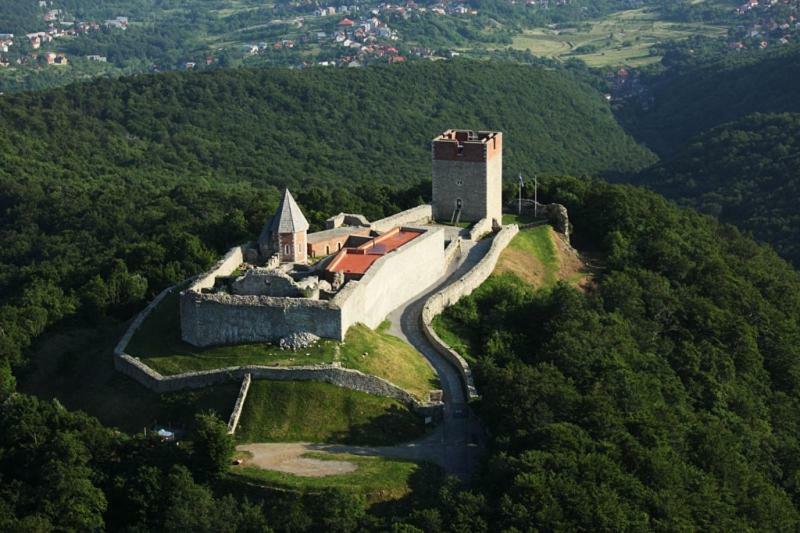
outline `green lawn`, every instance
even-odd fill
[[[236,434],[239,442],[307,442],[376,445],[394,444],[415,439],[425,432],[423,420],[397,401],[318,382],[284,382],[256,380],[251,385]]]
[[[387,332],[389,324],[386,320],[375,332],[362,324],[351,327],[340,350],[340,359],[343,366],[381,377],[410,392],[422,400],[426,400],[428,391],[440,386],[435,372],[426,359],[407,343]]]
[[[555,246],[552,240],[551,227],[547,225],[544,225],[522,230],[516,235],[509,245],[512,250],[518,250],[538,259],[545,266],[545,282],[546,286],[551,286],[556,282],[558,267],[558,261]]]
[[[323,460],[343,460],[357,464],[357,470],[347,474],[318,477],[303,477],[280,472],[261,469],[257,467],[231,467],[231,477],[264,485],[302,491],[315,491],[331,488],[336,488],[365,494],[371,502],[398,499],[409,493],[415,478],[422,478],[433,474],[439,469],[434,465],[381,457],[368,457],[349,454],[337,454],[311,452],[303,456]]]
[[[140,359],[163,375],[172,375],[187,371],[206,370],[250,364],[286,366],[341,362],[343,366],[381,377],[407,390],[422,400],[427,399],[427,392],[439,386],[434,371],[423,357],[409,345],[386,332],[387,322],[375,331],[360,324],[351,327],[343,344],[326,338],[312,347],[297,352],[285,351],[270,343],[246,344],[198,348],[182,341],[180,335],[178,296],[177,290],[165,298],[147,318],[129,343],[127,353]]]
[[[330,340],[322,340],[313,347],[297,352],[285,351],[273,344],[263,343],[199,348],[181,341],[177,290],[164,299],[148,317],[133,337],[127,348],[127,353],[140,359],[163,375],[171,375],[188,371],[205,370],[250,364],[267,365],[303,365],[325,363],[330,363],[336,360],[337,342]]]

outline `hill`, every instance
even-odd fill
[[[673,69],[646,82],[652,88],[643,97],[626,105],[619,114],[621,120],[636,137],[662,156],[672,154],[690,138],[712,128],[753,113],[800,112],[800,46],[787,46],[765,54],[759,52],[723,55],[720,60]]]
[[[41,93],[9,95],[0,100],[0,297],[6,303],[0,316],[2,360],[20,361],[20,348],[54,322],[79,312],[91,317],[110,312],[124,318],[152,292],[202,270],[231,244],[253,238],[276,204],[280,187],[292,186],[302,207],[315,225],[338,211],[361,212],[374,219],[420,202],[430,186],[418,185],[430,175],[430,138],[447,127],[495,128],[506,132],[506,173],[568,171],[583,173],[642,169],[654,158],[620,129],[598,92],[559,73],[516,65],[457,62],[346,70],[240,70],[146,76],[119,80],[102,80]]]
[[[800,385],[795,340],[800,331],[800,277],[769,249],[741,236],[735,229],[688,210],[680,210],[658,196],[632,187],[564,178],[549,180],[540,197],[566,204],[574,229],[574,244],[605,258],[592,287],[584,293],[561,282],[550,291],[536,291],[510,273],[497,276],[445,313],[443,324],[454,323],[468,333],[476,385],[483,395],[479,410],[492,435],[492,454],[474,495],[482,520],[500,530],[670,530],[715,527],[728,530],[795,529],[800,521],[798,476]]]
[[[800,215],[797,210],[797,200],[800,189],[800,114],[785,113],[781,114],[755,114],[715,128],[696,137],[669,159],[653,168],[640,173],[634,182],[647,186],[684,205],[689,205],[751,233],[759,240],[772,244],[780,254],[800,266]]]

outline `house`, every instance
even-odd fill
[[[104,24],[106,27],[120,29],[124,30],[128,27],[129,21],[128,17],[119,16],[112,19],[106,20]]]
[[[99,62],[107,62],[107,58],[106,56],[94,55],[87,55],[86,58],[87,60]]]

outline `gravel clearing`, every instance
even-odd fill
[[[303,454],[310,452],[320,452],[307,443],[256,443],[237,446],[236,450],[248,452],[253,455],[243,460],[242,466],[256,466],[263,469],[278,471],[304,477],[320,477],[345,474],[353,472],[357,469],[357,465],[348,461],[332,460],[324,460],[302,457]]]

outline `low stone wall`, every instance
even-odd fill
[[[421,316],[421,324],[423,332],[431,343],[441,355],[451,362],[459,371],[462,379],[462,383],[469,398],[474,398],[478,396],[474,384],[470,368],[467,362],[454,350],[437,335],[432,326],[433,319],[448,307],[455,304],[463,297],[468,295],[478,287],[491,275],[502,252],[508,245],[519,230],[518,225],[506,225],[494,237],[488,252],[475,266],[459,279],[431,296],[424,305]]]
[[[223,258],[219,261],[210,269],[201,275],[188,289],[199,292],[204,289],[213,287],[217,276],[223,276],[228,275],[234,271],[242,264],[244,257],[243,246],[237,246],[230,249]]]
[[[242,381],[248,376],[252,379],[262,379],[286,381],[318,381],[378,396],[393,398],[403,403],[424,416],[441,417],[444,403],[440,402],[421,402],[410,393],[382,378],[351,369],[344,368],[338,363],[323,365],[284,367],[273,367],[254,365],[222,368],[208,371],[190,372],[168,376],[164,376],[138,359],[125,352],[132,337],[147,317],[166,296],[176,289],[178,285],[167,288],[160,293],[138,314],[115,347],[113,355],[114,368],[156,393],[172,392],[185,389],[201,388],[230,381]],[[240,389],[241,402],[237,400],[238,411],[241,412],[247,392]],[[233,430],[238,422],[238,416]]]
[[[252,379],[252,374],[246,374],[242,381],[242,384],[233,410],[231,413],[228,423],[228,434],[234,434],[239,422],[239,421],[250,386]]]
[[[444,256],[444,260],[445,268],[447,268],[457,256],[460,256],[461,252],[461,247],[462,241],[461,237],[457,237],[457,238],[451,241],[445,249]]]
[[[401,212],[379,220],[372,222],[370,226],[373,231],[384,232],[399,226],[405,226],[419,224],[427,224],[432,220],[433,214],[431,205],[425,204]]]
[[[483,218],[477,222],[470,228],[469,235],[469,239],[473,241],[477,241],[484,236],[492,232],[493,228],[493,223],[492,219],[488,218]]]
[[[186,389],[197,389],[231,381],[241,381],[248,375],[253,379],[262,379],[278,381],[314,381],[323,382],[373,395],[395,399],[415,409],[425,409],[436,408],[439,402],[422,402],[405,390],[382,378],[351,369],[341,367],[339,363],[288,367],[248,365],[203,371],[189,372],[168,376],[164,376],[145,364],[139,359],[123,353],[115,356],[115,368],[144,386],[158,393],[173,392]]]

